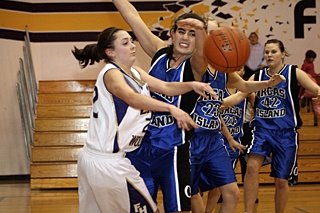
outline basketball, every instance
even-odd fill
[[[229,26],[225,27],[220,27],[216,29],[211,31],[211,32],[206,39],[204,45],[204,53],[206,57],[209,64],[215,69],[221,72],[230,73],[239,70],[244,66],[248,59],[250,52],[250,44],[248,39],[244,33],[240,30],[234,27]]]

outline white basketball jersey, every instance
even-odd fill
[[[93,103],[91,111],[89,127],[85,146],[92,150],[104,153],[109,153],[126,152],[131,151],[139,147],[142,139],[149,124],[151,113],[147,111],[133,108],[131,107],[123,101],[111,94],[107,89],[103,79],[105,74],[111,69],[115,68],[120,70],[129,86],[138,93],[143,95],[150,96],[147,84],[141,85],[136,80],[129,76],[116,65],[108,62],[99,74],[95,85],[94,92]],[[135,78],[141,80],[139,72],[131,67],[131,71]]]

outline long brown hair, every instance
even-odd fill
[[[109,60],[112,60],[106,55],[105,50],[108,48],[114,49],[114,42],[117,38],[115,34],[119,31],[121,31],[124,29],[114,27],[110,27],[101,32],[98,37],[98,42],[95,44],[90,44],[86,45],[83,49],[78,49],[76,46],[72,52],[74,56],[79,62],[82,68],[85,68],[88,64],[92,66],[95,62],[99,62],[100,60],[104,59],[106,63],[111,61]]]

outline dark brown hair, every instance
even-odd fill
[[[312,50],[308,50],[305,54],[305,59],[307,59],[314,58],[314,60],[317,56],[317,54]]]
[[[101,32],[98,37],[98,41],[97,44],[91,44],[87,45],[82,49],[78,49],[76,46],[72,52],[74,56],[79,62],[82,68],[85,68],[88,64],[92,66],[95,62],[99,62],[100,60],[104,59],[106,63],[110,61],[111,59],[106,55],[105,50],[108,48],[114,49],[114,41],[115,41],[117,37],[115,35],[118,31],[124,30],[122,29],[114,27],[110,27]]]
[[[284,46],[283,42],[277,39],[271,39],[267,40],[267,41],[264,46],[266,46],[268,44],[275,43],[273,44],[278,44],[279,48],[281,52],[285,52],[285,56],[287,56],[287,57],[291,55],[286,51],[286,50]]]

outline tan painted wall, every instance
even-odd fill
[[[23,42],[3,39],[0,39],[0,62],[1,72],[0,85],[1,89],[0,96],[0,120],[0,175],[12,175],[29,174],[29,163],[25,153],[17,98],[16,93],[17,72],[19,68],[19,57],[23,58],[23,54],[22,50]],[[240,27],[244,28],[247,27],[246,32],[259,30],[261,44],[265,42],[267,38],[260,36],[267,34],[272,24],[276,20],[287,20],[291,24],[284,26],[275,25],[273,33],[277,35],[284,43],[291,56],[285,60],[287,63],[296,64],[300,67],[304,58],[305,51],[309,49],[313,49],[320,55],[320,27],[319,23],[320,17],[320,6],[318,3],[316,9],[310,9],[305,13],[317,16],[317,26],[305,24],[305,39],[292,39],[293,28],[292,11],[286,12],[288,8],[283,6],[290,3],[294,6],[298,0],[286,1],[269,0],[268,5],[273,8],[274,14],[268,14],[263,11],[259,12],[253,12],[262,8],[244,8],[241,14],[230,7],[227,9],[234,12],[234,15],[242,15],[242,20],[238,19]],[[82,47],[88,42],[55,42],[53,43],[31,43],[32,54],[37,78],[37,80],[58,80],[81,79],[95,79],[103,63],[81,70],[78,65],[77,61],[72,57],[71,50],[73,46]],[[149,68],[150,60],[137,44],[137,51],[138,59],[136,65],[140,66],[145,69]],[[49,1],[41,0],[21,0],[24,2],[34,3],[49,2],[80,2],[79,0],[53,0]],[[316,71],[320,74],[320,60],[319,55],[315,62]],[[254,23],[253,19],[259,19],[264,20],[262,25],[258,25]],[[255,14],[254,18],[250,18],[249,14]],[[307,31],[308,27],[312,27],[313,31]],[[255,1],[262,4],[268,1]],[[213,1],[203,1],[208,4]],[[230,25],[229,21],[223,25]],[[229,3],[238,1],[229,0]],[[103,2],[103,0],[95,0],[99,2]],[[87,2],[89,1],[81,0],[81,2]],[[276,6],[271,6],[273,2]],[[279,13],[280,17],[276,17]]]

